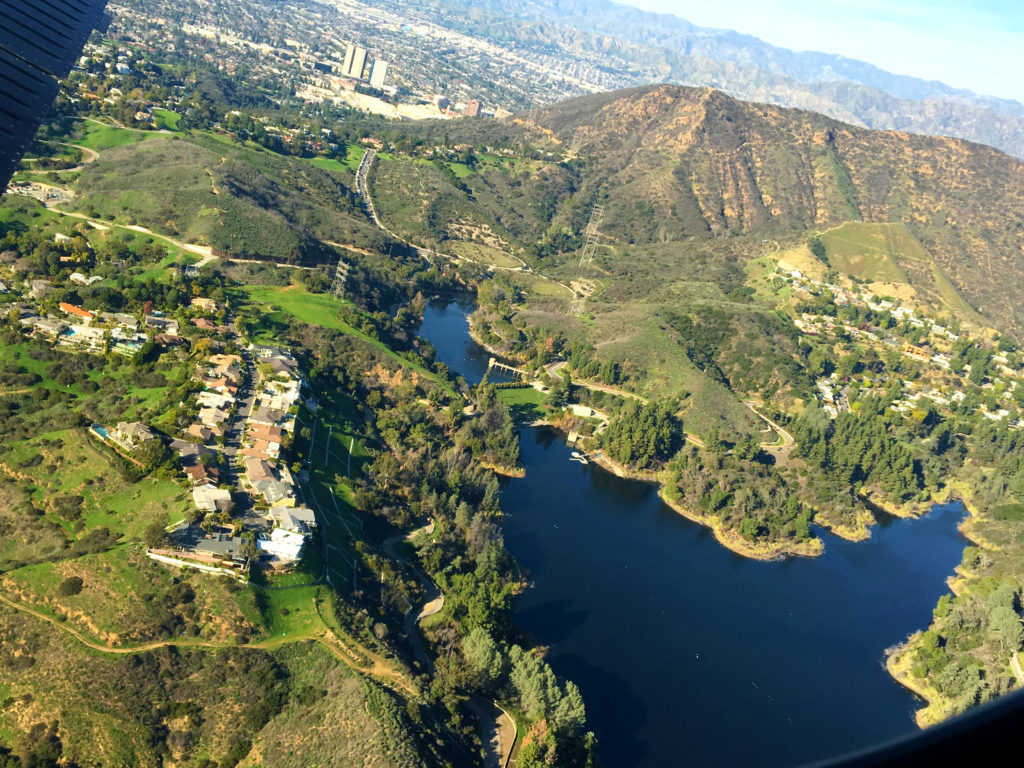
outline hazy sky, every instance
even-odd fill
[[[909,0],[740,0],[616,0],[642,9],[675,14],[698,25],[735,30],[758,37],[772,44],[795,50],[817,50],[863,60],[895,73],[936,80],[984,94],[1024,101],[1024,4],[1017,0],[935,0],[928,2]]]

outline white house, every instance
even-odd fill
[[[287,562],[295,561],[300,558],[306,537],[301,534],[277,528],[272,531],[269,539],[257,539],[257,546],[260,552]]]

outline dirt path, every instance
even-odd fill
[[[171,135],[175,132],[166,129],[150,130],[133,128],[126,126],[119,122],[111,118],[109,121],[105,121],[90,117],[85,117],[84,120],[109,128],[114,127],[122,130],[148,134],[158,134]]]
[[[127,646],[115,647],[95,642],[77,629],[42,612],[12,600],[0,593],[0,602],[11,608],[33,616],[68,634],[83,645],[98,652],[119,655],[140,653],[171,646],[213,649],[238,648],[270,650],[292,642],[317,641],[337,658],[355,671],[371,676],[388,685],[416,698],[420,694],[404,675],[397,671],[381,657],[362,646],[351,647],[335,635],[325,623],[322,631],[279,637],[275,637],[251,643],[235,643],[194,639],[182,639],[154,641]],[[319,616],[319,606],[315,606]]]
[[[211,183],[211,192],[215,195],[219,195],[220,193],[216,186],[216,181],[213,173],[210,168],[204,168],[204,170],[208,175],[210,179]]]
[[[516,737],[516,729],[515,722],[508,713],[495,702],[474,694],[469,697],[468,704],[481,724],[482,741],[485,747],[485,768],[506,768],[509,764]],[[502,745],[508,745],[507,749]]]
[[[646,398],[634,393],[626,391],[616,387],[590,382],[584,379],[580,379],[572,378],[572,385],[595,391],[599,391],[629,399],[634,399],[645,405],[649,402]],[[552,378],[556,378],[559,374],[558,372],[567,365],[567,361],[560,361],[552,364],[547,367],[547,372]]]
[[[171,237],[154,232],[148,228],[137,225],[124,225],[91,217],[81,213],[68,211],[53,207],[47,208],[58,214],[83,220],[91,224],[95,223],[103,227],[124,229],[145,234],[162,239],[183,250],[204,257],[200,264],[204,264],[214,259],[211,247],[179,241]]]
[[[52,140],[45,140],[45,143],[55,144],[61,146],[71,147],[80,150],[83,156],[80,164],[69,168],[59,169],[59,172],[76,172],[84,170],[85,166],[94,162],[99,158],[99,152],[93,149],[80,145]],[[37,161],[40,158],[32,158]]]
[[[383,225],[378,215],[372,199],[368,181],[368,174],[376,155],[376,150],[367,149],[362,158],[356,173],[357,191],[364,203],[372,221],[382,231],[416,251],[418,255],[429,262],[431,256],[436,256],[453,261],[465,260],[488,268],[492,270],[529,273],[547,281],[559,285],[574,295],[574,291],[568,286],[539,272],[529,269],[525,261],[518,257],[511,254],[502,253],[520,262],[521,266],[517,267],[501,267],[465,257],[441,253],[425,247],[419,246],[403,238]]]

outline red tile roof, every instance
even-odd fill
[[[78,306],[63,302],[59,302],[59,308],[66,313],[87,319],[93,319],[94,315]]]

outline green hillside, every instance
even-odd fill
[[[137,144],[107,150],[84,171],[76,188],[78,209],[104,219],[143,225],[193,243],[212,246],[236,256],[292,260],[328,260],[330,256],[320,239],[366,248],[381,236],[366,219],[350,190],[336,175],[300,161],[234,145],[198,134],[188,140],[159,136]]]

